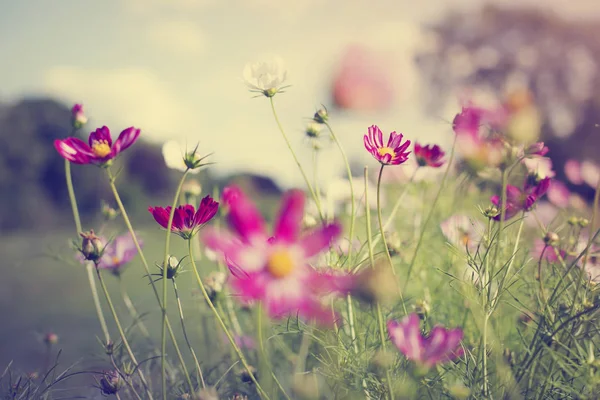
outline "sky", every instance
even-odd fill
[[[358,43],[372,50],[393,76],[394,103],[388,112],[332,115],[331,123],[350,157],[375,168],[376,164],[363,149],[362,138],[370,124],[378,124],[384,132],[397,131],[414,140],[439,143],[448,146],[451,140],[450,120],[459,109],[458,100],[450,104],[438,115],[424,115],[419,100],[422,89],[417,69],[412,62],[414,52],[429,43],[420,25],[442,17],[446,12],[475,9],[485,3],[475,0],[429,0],[417,3],[409,0],[296,0],[292,1],[268,0],[60,0],[0,0],[0,102],[17,102],[21,97],[51,96],[67,103],[82,102],[90,119],[89,130],[107,124],[115,134],[132,125],[141,128],[143,137],[156,143],[177,139],[199,147],[201,154],[214,153],[212,171],[219,176],[244,170],[271,176],[283,187],[302,186],[302,178],[277,128],[266,97],[254,98],[242,81],[244,64],[277,55],[287,63],[290,89],[274,98],[281,121],[302,163],[311,171],[311,151],[303,134],[307,120],[321,104],[329,104],[331,79],[347,47]],[[501,0],[491,2],[510,6],[538,4],[573,19],[600,14],[591,0]],[[321,153],[318,174],[322,184],[343,173],[343,165],[336,149],[329,145]]]

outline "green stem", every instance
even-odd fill
[[[192,244],[188,239],[188,252],[197,282],[206,301],[214,315],[217,321],[223,330],[241,362],[248,373],[260,396],[266,399],[270,399],[266,392],[263,389],[258,382],[244,356],[228,329],[220,315],[216,309],[207,292],[197,269],[193,255]]]
[[[274,104],[273,97],[269,98],[273,115],[280,131],[301,173],[303,177],[311,195],[317,206],[320,218],[323,223],[325,223],[325,221],[320,204],[319,204],[317,195],[298,159],[284,130],[276,112]]]
[[[512,268],[520,240],[524,224],[525,215],[525,211],[523,211],[513,250],[510,261],[500,282],[494,296],[493,295],[491,309],[495,309],[499,301],[499,297],[501,296],[501,291],[504,286],[510,272]]]
[[[298,360],[295,366],[295,374],[303,373],[305,369],[311,343],[311,335],[306,331],[302,333],[302,338],[300,346],[298,353],[297,360]],[[309,329],[307,326],[307,330]]]
[[[107,169],[110,187],[121,214],[131,236],[141,260],[148,278],[154,294],[159,306],[162,311],[162,305],[160,296],[155,283],[152,277],[149,266],[136,235],[130,220],[117,190],[115,183],[115,178],[109,169]],[[167,315],[166,322],[167,328],[172,342],[177,354],[187,382],[189,386],[190,392],[194,393],[194,388],[191,381],[187,368],[183,359]]]
[[[178,184],[170,212],[166,230],[165,248],[163,261],[162,292],[162,319],[161,342],[161,376],[163,400],[167,399],[166,366],[166,332],[167,306],[167,280],[169,251],[171,232],[174,215],[179,199],[182,186],[190,170],[187,168]]]
[[[348,260],[348,264],[351,268],[352,247],[352,243],[354,234],[355,224],[355,218],[356,214],[355,207],[355,196],[351,168],[346,154],[342,146],[334,132],[329,123],[325,122],[325,126],[326,125],[343,158],[350,187],[351,203],[351,216],[349,232],[349,241]]]
[[[121,295],[124,303],[129,312],[131,317],[134,321],[135,325],[139,327],[140,331],[145,338],[152,344],[151,337],[149,332],[147,328],[141,319],[131,299],[126,291],[121,278],[120,275],[118,278]]]
[[[494,253],[494,260],[492,266],[493,269],[497,264],[498,255],[501,242],[500,238],[503,232],[504,228],[506,212],[507,190],[509,169],[503,169],[502,172],[501,195],[500,210],[500,218],[498,226],[498,231],[496,239],[496,245]]]
[[[375,269],[375,264],[373,248],[371,223],[369,203],[368,200],[368,167],[365,165],[364,172],[365,200],[365,206],[366,224],[369,256],[371,268]],[[385,351],[386,347],[386,338],[384,326],[385,326],[380,304],[379,301],[376,305],[376,309],[378,325],[382,350]],[[386,368],[386,378],[390,399],[394,400],[394,393],[391,380],[391,367]]]
[[[102,289],[116,325],[123,344],[136,370],[141,381],[145,388],[146,392],[150,399],[153,398],[147,382],[143,373],[131,348],[124,332],[108,291],[99,268],[96,265],[96,272]]]
[[[381,239],[384,246],[386,257],[389,264],[389,267],[392,271],[394,277],[396,276],[396,272],[394,268],[389,249],[385,235],[384,226],[382,220],[381,193],[381,186],[382,174],[385,166],[386,165],[382,164],[379,173],[377,183],[377,213]],[[404,313],[408,315],[405,305],[402,293],[404,291],[400,290],[399,293]]]
[[[592,235],[589,235],[587,246],[588,250],[585,254],[583,259],[581,268],[579,272],[579,276],[577,286],[576,284],[573,302],[570,315],[574,315],[573,314],[576,308],[576,304],[578,296],[579,290],[583,276],[585,272],[585,268],[589,257],[588,256],[591,247],[592,241]],[[600,198],[600,178],[599,180],[596,189],[594,198],[592,206],[592,216],[590,226],[591,226],[591,230],[595,229],[595,226]]]
[[[284,396],[287,400],[291,400],[280,382],[276,376],[274,372],[270,363],[269,355],[265,346],[263,338],[264,334],[263,330],[265,326],[263,319],[263,315],[264,313],[262,305],[260,303],[256,309],[257,319],[257,337],[259,345],[260,351],[260,363],[265,373],[262,374],[262,376],[270,375],[273,379]],[[272,387],[272,383],[268,381],[268,387],[271,388]]]
[[[195,352],[189,340],[186,329],[184,320],[184,316],[181,302],[178,291],[177,286],[175,279],[172,279],[172,282],[177,303],[178,307],[179,315],[183,333],[186,343],[194,360],[196,367],[199,379],[201,383],[203,388],[207,388],[204,380],[202,371],[197,357]]]
[[[92,263],[86,262],[85,265],[91,292],[97,316],[107,344],[110,342],[110,336],[102,309],[93,273],[93,267]],[[71,165],[70,161],[65,159],[65,175],[69,198],[76,228],[76,238],[83,231],[72,180]]]
[[[413,268],[421,245],[423,241],[424,235],[427,227],[433,215],[436,206],[442,192],[451,168],[453,161],[455,153],[456,135],[455,135],[453,144],[447,167],[444,174],[438,191],[434,199],[429,213],[422,227],[415,251],[411,260],[409,266],[405,283],[401,291],[404,292],[408,283],[410,282],[410,276]]]

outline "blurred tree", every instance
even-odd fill
[[[28,229],[72,224],[70,205],[66,188],[64,172],[64,161],[56,152],[53,145],[54,139],[63,138],[72,134],[70,109],[52,99],[28,99],[11,106],[0,105],[0,230]],[[148,202],[141,197],[170,192],[174,185],[164,165],[159,147],[140,141],[123,156],[124,169],[119,178],[120,188],[125,203],[133,204],[138,201]],[[78,203],[84,224],[98,212],[101,199],[112,200],[106,177],[101,169],[90,166],[75,166],[72,170]],[[89,130],[84,129],[80,134],[87,137]]]
[[[564,178],[563,165],[567,158],[600,160],[600,155],[597,150],[600,145],[600,129],[596,126],[600,121],[600,49],[600,24],[596,21],[566,21],[557,16],[538,9],[504,9],[488,6],[477,12],[462,14],[453,13],[427,28],[431,36],[416,59],[427,87],[425,91],[427,112],[436,113],[459,91],[468,87],[475,87],[490,91],[499,96],[513,90],[527,88],[532,92],[543,119],[542,136],[549,146],[559,178]]]

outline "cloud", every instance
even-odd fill
[[[89,114],[91,125],[115,124],[115,130],[134,125],[142,129],[145,136],[156,139],[162,139],[184,131],[196,122],[193,119],[196,113],[192,107],[180,99],[174,90],[150,70],[139,68],[105,69],[90,69],[71,66],[62,66],[49,69],[44,76],[44,89],[51,94],[72,102],[82,102]]]
[[[188,20],[168,19],[166,20],[158,21],[149,26],[148,33],[148,38],[154,46],[158,47],[163,51],[171,51],[180,54],[196,54],[202,52],[206,46],[206,38],[201,28],[196,24]]]

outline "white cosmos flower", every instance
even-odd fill
[[[164,143],[162,147],[162,153],[166,164],[168,168],[175,169],[184,172],[187,170],[187,167],[184,160],[188,154],[194,152],[195,146],[190,146],[175,140],[171,140]],[[196,169],[191,169],[188,173],[196,174],[201,170],[198,168]]]
[[[282,59],[278,57],[273,57],[271,60],[249,63],[244,67],[243,76],[245,83],[254,91],[262,92],[265,96],[270,97],[274,96],[281,88],[287,77],[287,71],[284,63]]]
[[[524,159],[523,162],[527,169],[529,173],[535,175],[540,179],[544,179],[547,177],[551,178],[555,177],[555,173],[553,167],[551,159],[547,157],[533,157]]]

